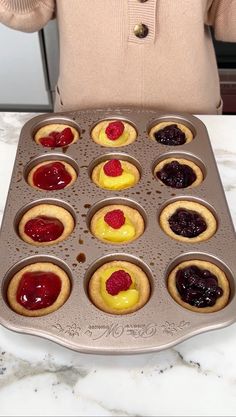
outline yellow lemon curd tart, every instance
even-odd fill
[[[148,277],[141,268],[131,262],[123,261],[113,261],[105,264],[97,269],[90,279],[88,291],[91,301],[101,310],[108,313],[117,314],[128,314],[136,311],[145,305],[149,298],[150,294],[150,285]]]
[[[132,242],[142,235],[145,226],[143,218],[138,210],[125,205],[110,205],[102,208],[95,213],[91,220],[90,227],[92,234],[100,240],[104,242],[109,243],[119,244]]]
[[[92,139],[98,144],[105,147],[119,147],[128,145],[132,143],[136,140],[137,133],[134,127],[129,123],[125,121],[119,120],[106,120],[98,123],[93,129],[91,133]]]
[[[127,161],[122,161],[118,159],[112,159],[107,161],[106,161],[99,164],[93,169],[92,174],[92,181],[99,187],[104,189],[115,190],[121,190],[132,187],[137,184],[140,178],[140,174],[137,168],[131,163]]]

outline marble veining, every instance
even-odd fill
[[[236,323],[228,327],[198,335],[164,351],[146,354],[121,356],[80,354],[43,338],[15,333],[0,326],[0,415],[9,416],[83,416],[177,416],[181,415],[224,416],[236,416]],[[236,224],[236,116],[197,116],[206,124],[209,134],[234,225]],[[1,113],[0,121],[0,217],[3,214],[13,166],[20,130],[24,123],[35,115],[31,113]]]

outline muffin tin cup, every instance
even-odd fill
[[[235,280],[235,236],[232,222],[206,128],[200,120],[193,116],[185,114],[164,114],[154,109],[114,109],[87,110],[37,116],[24,125],[21,133],[1,229],[0,249],[2,270],[1,281],[0,322],[8,328],[18,332],[33,334],[52,340],[68,348],[87,353],[129,354],[161,350],[174,345],[196,334],[226,326],[234,322],[236,317]],[[71,295],[64,305],[56,311],[43,317],[24,317],[11,310],[6,301],[6,286],[14,271],[21,265],[29,264],[38,260],[54,262],[68,272],[72,285]],[[148,276],[151,286],[151,295],[149,301],[139,310],[134,313],[120,316],[106,313],[94,306],[88,296],[87,287],[88,281],[95,268],[104,263],[116,259],[132,262],[144,269]],[[203,259],[215,263],[224,270],[229,280],[231,292],[229,303],[225,308],[215,313],[199,314],[185,309],[173,300],[167,289],[166,282],[169,271],[180,262],[188,259]],[[53,199],[64,207],[69,207],[76,220],[75,229],[67,239],[52,246],[36,247],[23,242],[16,233],[16,223],[25,209],[41,201],[53,203]],[[158,222],[158,212],[169,202],[177,199],[188,199],[201,202],[211,209],[216,216],[218,227],[216,233],[208,241],[192,244],[179,242],[167,236],[161,229]],[[125,203],[139,210],[144,217],[145,229],[143,235],[135,241],[117,246],[99,241],[90,233],[89,224],[93,211],[107,203]],[[163,156],[170,157],[179,155],[199,162],[204,172],[204,180],[198,187],[178,190],[168,187],[156,180],[153,171],[155,164]],[[25,180],[28,170],[38,161],[54,159],[55,155],[59,160],[72,161],[78,173],[78,178],[72,186],[64,189],[47,192],[30,187]],[[119,191],[112,191],[99,188],[91,181],[91,172],[96,163],[117,157],[132,161],[140,171],[141,179],[134,187]],[[136,129],[138,134],[135,142],[124,148],[105,148],[93,142],[90,136],[91,128],[102,119],[127,119]],[[79,130],[81,137],[76,143],[65,148],[52,149],[41,147],[34,142],[32,135],[43,125],[58,122],[71,124]],[[149,138],[150,127],[164,120],[176,121],[186,125],[193,133],[193,140],[189,143],[175,147],[162,145]]]

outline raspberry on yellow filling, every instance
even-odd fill
[[[124,145],[127,141],[129,137],[129,132],[123,129],[124,130],[121,130],[124,132],[119,135],[120,132],[114,136],[115,135],[109,135],[109,131],[108,130],[109,124],[107,128],[102,128],[99,133],[99,140],[101,145],[108,146],[112,146],[112,144],[114,144],[114,146],[119,146]]]
[[[90,278],[88,287],[89,297],[96,307],[105,312],[118,315],[127,314],[135,312],[144,306],[147,302],[149,298],[151,289],[148,277],[144,271],[138,266],[130,262],[120,260],[116,260],[104,264],[97,269]]]
[[[135,279],[132,273],[126,269],[120,270],[115,267],[110,267],[104,270],[100,279],[101,285],[100,287],[101,295],[104,301],[108,306],[118,310],[122,310],[133,306],[138,303],[139,297],[139,291],[135,287]],[[127,273],[130,279],[130,284],[126,285],[126,289],[128,286],[128,289],[119,291],[119,286],[117,281],[117,277],[111,274],[116,274],[118,273]],[[110,285],[108,285],[108,280],[110,280]],[[124,286],[122,281],[121,287]],[[115,295],[111,294],[115,293]],[[119,276],[118,279],[119,282]]]
[[[116,205],[111,205],[100,208],[93,216],[90,223],[90,229],[93,235],[105,243],[124,244],[131,242],[136,239],[140,237],[144,231],[145,226],[144,221],[142,216],[137,209],[124,205],[114,204]]]
[[[98,144],[105,147],[120,147],[128,145],[132,143],[136,140],[137,134],[136,130],[129,122],[120,120],[104,120],[96,124],[91,133],[91,138]]]
[[[104,239],[114,242],[120,242],[127,241],[131,239],[135,236],[135,228],[131,221],[126,216],[125,218],[125,222],[120,228],[116,229],[115,229],[110,226],[105,222],[104,217],[103,219],[102,217],[97,220],[95,228],[96,233]]]
[[[99,181],[100,185],[106,188],[117,190],[131,186],[135,183],[136,179],[134,174],[125,169],[124,165],[121,161],[113,159],[107,162],[101,167],[99,174]]]

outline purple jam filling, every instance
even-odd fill
[[[194,211],[188,210],[183,208],[179,208],[175,212],[168,220],[171,230],[176,234],[185,237],[191,238],[195,237],[199,235],[207,229],[207,225],[206,223],[200,214]]]
[[[165,164],[161,170],[156,173],[157,177],[166,185],[171,187],[174,188],[180,189],[181,188],[185,188],[193,184],[196,179],[196,175],[192,168],[190,166],[183,164],[181,164],[177,161],[172,161],[172,162]]]
[[[182,130],[178,128],[176,124],[171,124],[161,129],[154,133],[154,138],[155,136],[156,141],[164,145],[175,146],[181,145],[185,143],[186,142],[186,138],[185,134]]]
[[[201,269],[194,265],[185,268],[178,271],[176,275],[176,286],[182,300],[187,303],[193,306],[201,308],[206,307],[213,306],[216,302],[217,298],[221,297],[223,294],[222,288],[218,286],[218,282],[217,277],[207,270]]]

